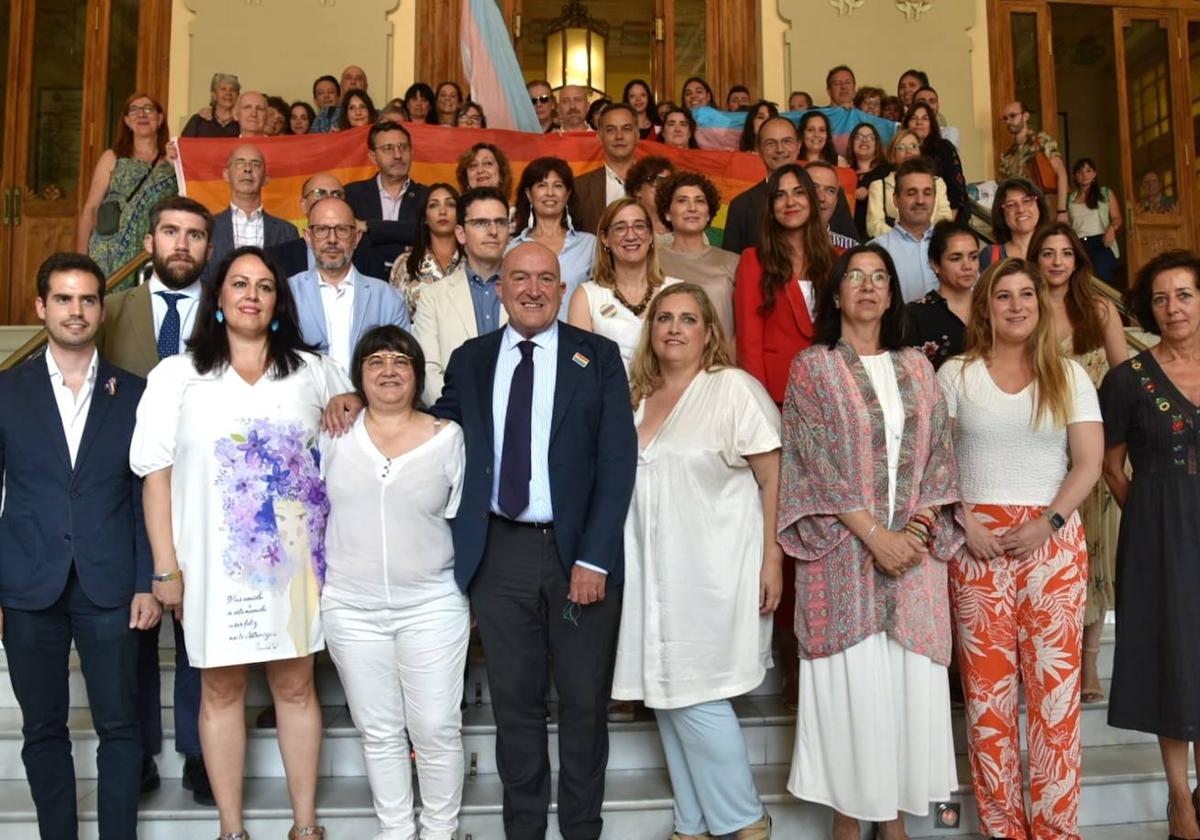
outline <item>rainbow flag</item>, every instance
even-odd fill
[[[737,149],[748,113],[723,111],[709,106],[704,106],[691,112],[697,124],[697,141],[703,148],[718,149]],[[829,119],[838,153],[845,156],[850,133],[863,121],[874,126],[880,134],[885,146],[890,143],[897,127],[895,123],[859,110],[835,107],[817,109]],[[804,110],[779,114],[798,125]]]
[[[538,134],[494,129],[471,129],[407,123],[414,147],[411,177],[421,183],[447,182],[456,185],[455,171],[459,157],[477,142],[491,142],[504,151],[512,167],[514,185],[529,162],[541,156],[556,156],[568,162],[577,177],[602,165],[603,155],[595,133]],[[254,143],[264,154],[269,179],[262,192],[265,212],[292,221],[302,228],[305,222],[299,204],[302,183],[313,174],[329,171],[344,183],[372,177],[377,170],[368,157],[366,127],[327,134],[257,138]],[[639,141],[636,153],[639,158],[654,155],[670,159],[677,169],[699,172],[712,180],[722,197],[722,205],[713,223],[709,241],[719,245],[730,200],[766,177],[764,168],[757,155],[738,151],[677,149],[656,141]],[[215,213],[228,207],[231,192],[224,176],[227,159],[233,148],[247,141],[236,139],[179,138],[176,170],[181,194],[195,198]],[[849,201],[853,204],[856,175],[844,167],[838,171]]]

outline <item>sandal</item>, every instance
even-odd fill
[[[1106,696],[1103,690],[1099,685],[1095,686],[1087,686],[1082,684],[1082,677],[1081,679],[1081,703],[1085,704],[1101,702],[1105,700]],[[1083,654],[1099,654],[1100,650],[1098,646],[1093,648],[1083,648]]]
[[[288,832],[288,840],[296,840],[307,837],[313,838],[316,840],[325,840],[326,834],[324,827],[311,825],[302,827],[295,826]]]
[[[250,835],[244,831],[238,831],[234,832],[229,832],[221,834],[216,840],[250,840]]]

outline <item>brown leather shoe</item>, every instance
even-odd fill
[[[759,820],[752,824],[741,829],[735,834],[736,840],[770,840],[772,831],[772,821],[769,813],[764,812],[763,816]]]

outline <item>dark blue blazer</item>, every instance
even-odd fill
[[[224,211],[215,215],[212,242],[212,251],[202,276],[204,280],[209,279],[222,259],[234,250],[234,234],[231,208],[227,207]],[[300,235],[297,229],[291,222],[263,212],[264,250],[292,241],[300,240]]]
[[[108,609],[128,604],[134,593],[151,591],[152,558],[144,523],[141,480],[130,471],[129,454],[137,407],[146,382],[101,358],[75,466],[71,466],[67,444],[44,357],[41,352],[14,369],[0,373],[0,479],[6,483],[6,499],[0,519],[0,607],[33,610],[49,608],[63,592],[73,564],[84,592],[94,604]],[[105,385],[115,379],[112,395]]]
[[[621,584],[624,571],[623,528],[635,480],[637,447],[628,382],[616,343],[560,321],[557,370],[548,455],[555,537],[561,561],[568,576],[577,560],[607,570],[609,585]],[[453,352],[447,365],[443,392],[431,413],[457,422],[463,428],[466,450],[466,468],[460,505],[452,529],[455,552],[455,579],[465,593],[481,562],[489,525],[494,467],[492,398],[494,377],[503,329],[469,340]]]
[[[429,191],[427,186],[410,180],[409,186],[403,195],[397,221],[382,220],[382,204],[375,176],[371,178],[346,184],[344,189],[346,201],[351,207],[357,219],[366,222],[371,243],[383,256],[389,268],[403,249],[413,244],[417,235],[419,215]],[[376,274],[371,276],[388,276]]]

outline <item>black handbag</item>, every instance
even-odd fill
[[[146,173],[124,201],[117,199],[110,199],[103,202],[99,207],[97,211],[95,230],[99,235],[108,236],[115,234],[119,228],[122,209],[142,188],[156,167],[162,156],[159,154],[150,165]]]

